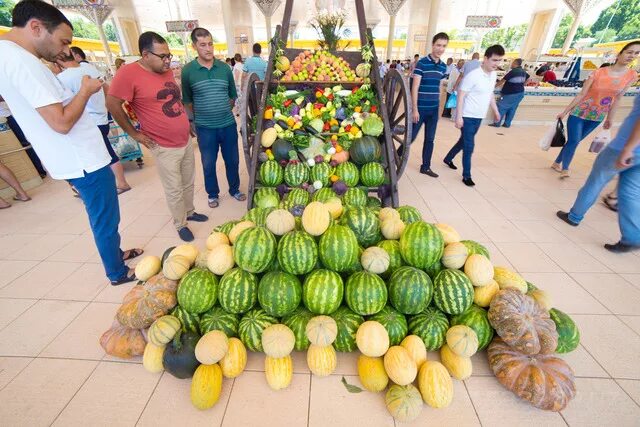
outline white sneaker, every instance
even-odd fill
[[[560,176],[561,179],[564,179],[570,177],[570,173],[569,170],[562,170]]]
[[[557,163],[554,162],[551,166],[552,169],[561,174],[562,170],[561,164]]]

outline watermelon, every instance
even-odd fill
[[[278,193],[275,189],[276,188],[268,187],[257,188],[253,197],[253,203],[256,207],[265,208],[272,207],[276,207],[280,201],[280,197]]]
[[[363,165],[367,163],[378,161],[380,159],[382,150],[378,138],[366,135],[362,137],[354,140],[349,150],[350,159],[355,163],[359,165]]]
[[[215,227],[213,231],[218,231],[223,233],[228,236],[231,230],[239,221],[233,220],[232,221],[228,221],[216,227]]]
[[[233,268],[225,273],[220,280],[219,289],[219,302],[223,309],[231,313],[237,314],[244,313],[253,308],[257,300],[258,284],[258,280],[255,275],[239,268]]]
[[[283,160],[289,160],[291,151],[295,150],[291,142],[287,140],[278,138],[270,148],[274,156],[276,162],[279,162]]]
[[[328,163],[324,162],[320,162],[315,164],[311,169],[310,174],[310,182],[320,181],[325,188],[328,185],[330,177],[333,171],[333,169]]]
[[[468,250],[469,256],[473,254],[479,254],[483,255],[488,259],[490,259],[490,254],[487,248],[484,246],[474,241],[470,240],[462,240],[461,243],[462,243],[466,246]]]
[[[360,260],[364,251],[362,247],[358,247],[358,255],[356,259],[352,265],[344,272],[346,275],[350,275],[356,272],[363,271],[363,268],[361,263]]]
[[[318,250],[317,245],[313,237],[305,231],[298,231],[294,230],[287,233],[281,238],[277,248],[277,254],[279,265],[283,270],[292,274],[299,275],[305,274],[311,271],[316,264],[318,256]]]
[[[553,307],[549,312],[550,317],[554,321],[558,335],[558,344],[556,350],[557,353],[567,353],[576,349],[580,341],[580,333],[574,321],[565,313]]]
[[[234,259],[237,266],[251,273],[260,273],[267,269],[276,253],[276,240],[272,233],[264,227],[257,226],[243,231],[238,237],[234,243],[233,252]]]
[[[425,268],[425,272],[429,275],[432,280],[433,281],[440,272],[446,268],[440,261],[437,262]]]
[[[332,271],[324,269],[312,271],[305,279],[303,286],[303,303],[312,313],[319,314],[329,314],[334,312],[340,305],[343,299],[344,289],[343,281],[340,275]]]
[[[286,196],[286,200],[291,206],[300,205],[306,206],[310,200],[310,196],[309,192],[303,189],[299,188],[292,188]]]
[[[417,314],[423,311],[431,302],[433,295],[433,285],[431,280],[426,273],[413,267],[405,266],[397,269],[391,276],[388,284],[389,298],[392,305],[400,312],[404,314]]]
[[[462,313],[472,305],[474,296],[474,291],[471,282],[465,274],[458,270],[446,269],[438,274],[434,282],[434,304],[441,310],[446,313],[453,315]]]
[[[483,350],[489,345],[493,338],[494,334],[494,329],[492,328],[488,319],[488,314],[486,310],[474,304],[461,314],[451,317],[451,326],[463,324],[474,330],[478,338],[478,350]]]
[[[200,333],[200,317],[196,314],[192,314],[187,311],[182,307],[176,306],[171,312],[171,314],[180,320],[182,326],[181,329],[184,332],[191,332]]]
[[[263,350],[261,339],[263,330],[270,325],[278,323],[278,321],[275,317],[268,315],[263,309],[253,309],[246,313],[240,320],[238,328],[238,334],[240,339],[244,344],[248,350],[256,352],[262,352]]]
[[[420,212],[414,207],[406,205],[407,206],[401,206],[396,209],[400,215],[401,220],[407,225],[418,221],[422,221],[422,216]]]
[[[390,258],[390,262],[389,267],[385,275],[389,275],[399,268],[404,265],[404,261],[402,258],[400,251],[400,246],[399,241],[395,240],[383,240],[378,243],[377,246],[382,248],[389,254]]]
[[[377,216],[379,212],[382,206],[382,203],[380,199],[376,197],[372,196],[368,196],[366,205],[367,207],[372,209]]]
[[[345,300],[350,309],[356,313],[365,316],[371,315],[376,313],[383,309],[387,301],[387,288],[385,283],[378,275],[364,271],[353,273],[347,280],[345,290]]]
[[[420,313],[410,317],[408,322],[409,332],[420,337],[423,341],[428,351],[434,351],[439,349],[445,341],[446,333],[449,328],[449,322],[446,315],[443,312],[432,306],[429,306]]]
[[[277,317],[281,317],[291,313],[298,307],[302,297],[302,287],[298,278],[295,276],[286,272],[276,271],[272,271],[265,274],[260,280],[258,288],[258,300],[261,306],[267,314]]]
[[[358,242],[364,248],[374,245],[381,240],[381,235],[379,219],[372,211],[367,208],[354,208],[356,207],[348,209],[342,216],[341,221],[342,224],[347,226],[354,232]]]
[[[343,196],[343,205],[351,207],[365,207],[367,202],[367,194],[362,189],[353,187],[349,188]]]
[[[340,164],[336,167],[335,174],[349,187],[354,187],[359,183],[360,174],[357,167],[354,163],[348,161]]]
[[[227,312],[221,306],[215,306],[201,315],[200,326],[203,335],[213,330],[219,330],[224,332],[227,337],[236,337],[238,333],[239,316],[236,314]]]
[[[315,315],[302,306],[300,306],[294,310],[294,312],[289,315],[282,318],[282,322],[293,331],[295,338],[295,350],[300,351],[307,350],[310,344],[306,334],[306,328],[307,324],[311,318],[315,317]]]
[[[441,259],[444,251],[444,240],[439,230],[433,225],[421,221],[417,221],[407,225],[402,234],[400,240],[400,250],[403,258],[408,265],[415,267],[419,269],[424,269],[437,262]]]
[[[283,182],[283,177],[284,173],[282,168],[278,162],[273,160],[268,160],[260,165],[259,170],[259,175],[260,181],[264,186],[271,187],[275,187]]]
[[[352,230],[348,227],[336,224],[329,227],[321,237],[319,244],[319,256],[322,263],[325,267],[334,271],[341,272],[347,271],[358,259],[358,242],[356,237]]]
[[[408,332],[408,326],[407,321],[404,315],[388,304],[379,312],[367,318],[367,320],[372,320],[377,321],[385,327],[389,336],[389,342],[390,346],[399,345],[406,336]]]
[[[190,313],[195,314],[200,314],[210,309],[216,303],[218,292],[218,280],[216,276],[208,270],[199,268],[193,268],[184,275],[179,284],[177,291],[177,298],[179,305]]]
[[[291,187],[296,187],[309,180],[309,170],[306,164],[302,163],[298,161],[290,161],[285,168],[284,175],[284,180],[287,185]]]
[[[322,188],[314,192],[312,198],[313,201],[318,201],[324,203],[328,201],[328,200],[337,196],[334,190],[331,188],[325,187],[327,188]]]
[[[331,316],[336,322],[338,331],[337,336],[333,344],[336,351],[343,352],[353,352],[357,348],[355,339],[358,328],[365,320],[362,316],[354,312],[346,306],[341,306],[336,311],[331,314]]]
[[[377,187],[383,184],[385,179],[385,171],[383,166],[379,163],[375,162],[364,164],[360,172],[360,178],[362,185],[369,187]]]
[[[251,209],[243,216],[242,220],[247,220],[252,222],[257,225],[262,227],[266,226],[266,218],[274,209],[274,207],[260,208],[262,207],[256,207]]]

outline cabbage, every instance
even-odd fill
[[[363,122],[361,129],[363,134],[377,137],[382,134],[384,126],[383,121],[379,117],[375,116],[368,116]]]
[[[311,137],[310,140],[309,147],[300,150],[306,159],[312,159],[319,155],[324,157],[325,153],[325,145],[323,140],[319,138],[315,137]]]
[[[314,119],[310,121],[309,125],[313,128],[319,133],[322,132],[322,131],[324,127],[324,122],[321,120],[323,119],[315,118]]]

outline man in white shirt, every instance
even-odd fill
[[[471,160],[474,147],[475,136],[490,105],[497,121],[501,119],[496,103],[494,92],[496,81],[496,70],[505,53],[504,48],[499,45],[493,45],[486,50],[483,61],[480,66],[465,76],[457,91],[457,102],[455,126],[461,130],[461,135],[458,141],[445,157],[443,162],[453,169],[458,169],[453,163],[454,157],[463,150],[463,183],[468,186],[475,186],[471,176]]]
[[[96,244],[107,275],[113,286],[135,280],[135,273],[125,265],[124,261],[140,255],[143,251],[139,248],[121,252],[118,230],[120,215],[114,176],[109,166],[110,159],[99,130],[85,109],[88,99],[102,88],[102,81],[84,75],[78,94],[73,98],[71,91],[65,89],[56,77],[40,60],[54,61],[64,54],[69,54],[68,48],[73,36],[71,23],[60,11],[53,6],[40,0],[23,0],[16,5],[12,13],[12,29],[0,37],[0,58],[11,58],[0,62],[0,92],[52,178],[68,180],[78,190],[85,205]]]

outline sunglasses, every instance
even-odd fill
[[[173,57],[173,55],[171,54],[157,54],[151,51],[146,51],[149,53],[159,58],[163,61],[168,60],[170,61]]]

